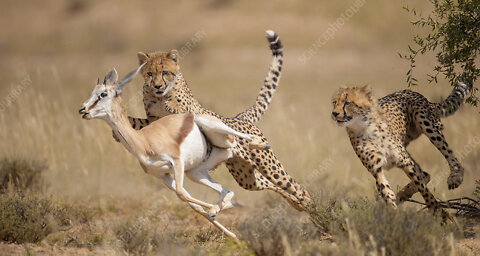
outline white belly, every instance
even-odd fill
[[[204,136],[196,124],[193,129],[185,139],[180,146],[180,153],[184,166],[184,171],[190,170],[197,167],[204,161],[207,151],[207,144]]]
[[[194,125],[193,129],[180,145],[180,152],[181,160],[183,164],[185,172],[192,169],[197,167],[203,163],[205,159],[207,152],[207,145],[206,140],[204,136],[201,132],[197,125]],[[154,158],[147,156],[138,156],[139,160],[146,168],[146,172],[157,177],[161,178],[168,173],[173,174],[173,169],[170,163],[169,159],[171,159],[170,156],[160,154],[160,155]]]

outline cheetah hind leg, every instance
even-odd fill
[[[397,204],[404,203],[402,202],[406,201],[411,198],[414,194],[418,192],[417,188],[414,182],[410,182],[397,193]],[[421,174],[420,177],[424,182],[425,184],[429,183],[431,178],[430,174],[422,170],[421,168],[415,160],[414,161],[413,159],[415,172]]]
[[[442,132],[443,126],[440,119],[432,119],[424,120],[420,117],[421,113],[420,111],[415,117],[415,119],[423,133],[428,137],[431,142],[442,154],[447,161],[449,165],[451,172],[447,180],[447,184],[449,189],[454,189],[460,186],[463,181],[464,172],[464,168],[460,164],[458,160],[455,156],[453,152],[449,147]]]
[[[256,180],[263,182],[264,186],[265,184],[265,189],[271,190],[278,193],[284,198],[285,198],[290,205],[295,209],[298,211],[305,211],[305,207],[300,203],[298,198],[293,195],[289,193],[281,187],[276,185],[267,179],[257,171],[254,172]],[[300,193],[301,189],[300,191],[298,188],[296,192]]]

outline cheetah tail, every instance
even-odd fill
[[[472,89],[472,85],[467,85],[466,83],[460,82],[454,89],[452,92],[443,102],[439,103],[433,103],[441,117],[446,117],[456,112]]]
[[[275,32],[271,30],[266,30],[266,37],[269,43],[272,54],[272,59],[267,76],[253,106],[245,111],[238,114],[235,118],[241,119],[253,123],[258,122],[266,111],[272,99],[274,93],[278,85],[280,79],[283,61],[283,47],[281,41],[279,37]]]

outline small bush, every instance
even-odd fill
[[[152,247],[152,243],[156,243],[157,236],[149,227],[144,219],[139,219],[135,220],[128,220],[121,223],[117,225],[114,229],[115,235],[121,242],[123,248],[126,252],[136,254],[145,254],[150,251]]]
[[[239,225],[240,238],[246,242],[250,248],[254,251],[256,255],[283,255],[290,254],[302,246],[302,243],[306,241],[318,240],[322,233],[319,229],[307,221],[302,221],[296,216],[297,212],[289,214],[289,206],[281,204],[276,207],[271,209],[266,209],[263,213],[253,214]]]
[[[20,195],[5,195],[0,195],[0,241],[20,243],[29,242],[39,242],[59,227],[68,226],[75,221],[86,222],[92,216],[88,214],[88,209],[77,209],[70,206],[56,204],[51,200],[46,198],[42,198]]]
[[[152,254],[157,255],[203,255],[205,254],[204,250],[195,246],[187,245],[187,241],[191,243],[191,238],[187,238],[183,235],[174,233],[162,234],[160,235],[154,227],[157,225],[144,218],[138,218],[136,219],[123,221],[117,224],[113,229],[116,236],[121,243],[122,248],[129,254],[140,255]]]
[[[37,161],[30,161],[23,159],[13,159],[3,158],[0,162],[0,193],[4,193],[8,190],[21,191],[21,192],[28,191],[32,191],[39,192],[43,191],[45,187],[45,183],[43,175],[44,171],[48,168],[47,164],[45,162]]]
[[[449,255],[452,250],[449,240],[456,233],[453,225],[442,226],[440,218],[434,218],[430,212],[419,212],[411,207],[404,205],[400,206],[398,210],[394,210],[387,206],[383,201],[373,202],[365,199],[349,200],[343,202],[337,199],[331,199],[324,210],[320,205],[316,215],[312,215],[312,220],[316,223],[321,223],[321,228],[328,228],[333,235],[335,240],[342,249],[332,254],[335,250],[330,251],[329,255],[338,255],[339,251],[351,250],[373,254],[380,254],[384,252],[388,255]]]
[[[52,232],[54,224],[52,221],[53,217],[53,208],[52,202],[46,199],[28,198],[17,196],[9,196],[9,197],[2,195],[0,198],[0,208],[2,209],[0,212],[0,239],[3,241],[20,243],[29,242],[36,242],[40,241],[50,233]]]

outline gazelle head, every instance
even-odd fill
[[[100,79],[98,79],[97,84],[91,94],[90,98],[82,104],[79,110],[79,114],[85,119],[91,119],[98,118],[102,119],[107,117],[110,112],[111,114],[111,105],[113,100],[121,94],[123,87],[131,81],[136,76],[143,65],[127,74],[121,81],[117,83],[118,77],[117,71],[113,67],[105,77],[103,83],[100,83]]]

